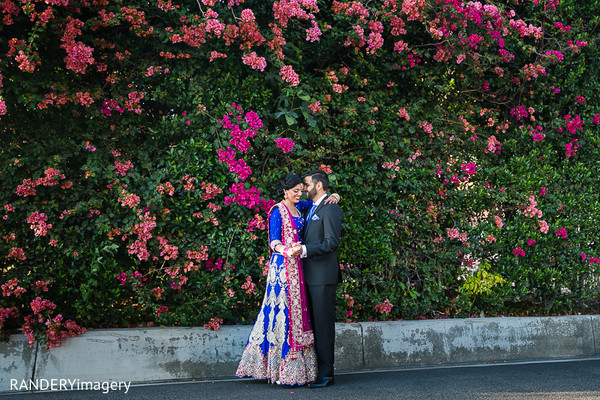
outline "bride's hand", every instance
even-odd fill
[[[287,258],[294,258],[300,255],[302,251],[301,245],[299,243],[295,243],[291,246],[284,246],[283,250],[280,252]]]
[[[340,200],[340,195],[336,193],[334,193],[330,195],[324,200],[324,204],[337,204]]]
[[[292,248],[293,253],[293,257],[295,257],[299,256],[302,252],[302,248],[300,243],[298,241],[296,244],[295,242]]]

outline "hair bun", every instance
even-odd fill
[[[281,178],[276,182],[275,187],[275,193],[278,198],[280,198],[284,196],[285,183],[285,179],[283,178]]]
[[[275,193],[278,198],[284,198],[284,190],[288,190],[298,185],[303,183],[303,182],[299,175],[290,172],[280,179],[275,183]]]

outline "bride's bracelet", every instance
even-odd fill
[[[272,241],[270,246],[272,251],[277,252],[276,249],[276,247],[283,243],[279,240],[275,240],[273,241]]]

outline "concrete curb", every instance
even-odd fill
[[[224,326],[218,331],[211,331],[200,327],[182,328],[177,327],[92,330],[76,337],[66,339],[61,347],[50,349],[30,347],[22,335],[13,335],[8,343],[0,343],[0,356],[3,360],[0,369],[0,392],[15,391],[14,384],[30,380],[56,380],[65,379],[95,382],[146,382],[233,376],[250,331],[251,326]],[[402,366],[555,358],[599,355],[600,315],[578,316],[458,319],[336,324],[336,371]]]

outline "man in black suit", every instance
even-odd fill
[[[334,379],[335,305],[337,284],[341,282],[341,274],[338,258],[338,249],[341,233],[342,213],[338,204],[324,204],[329,184],[329,180],[327,174],[320,170],[314,170],[304,176],[304,189],[308,200],[313,200],[313,207],[308,211],[304,230],[302,251],[304,278],[307,286],[319,371],[316,381],[308,385],[312,387],[325,387],[333,384]]]

